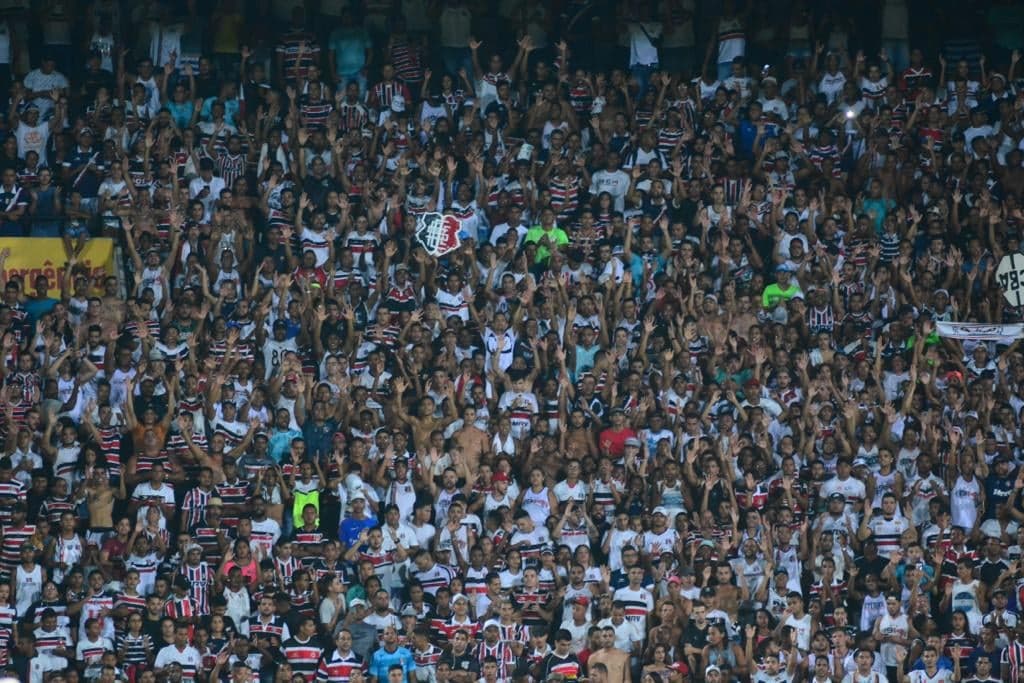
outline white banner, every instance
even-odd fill
[[[998,324],[980,323],[950,322],[936,321],[936,332],[940,337],[964,340],[987,341],[993,341],[1009,343],[1024,335],[1024,324]]]

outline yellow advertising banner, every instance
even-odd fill
[[[64,273],[67,260],[62,238],[0,238],[0,251],[9,250],[3,272],[4,280],[8,281],[14,277],[21,277],[25,291],[34,292],[34,280],[40,274],[46,276],[49,284],[49,296],[60,298],[60,283]],[[115,274],[114,247],[112,238],[94,238],[87,241],[78,258],[76,269],[86,271],[91,281],[91,293],[100,293],[105,277]]]

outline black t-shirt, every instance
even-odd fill
[[[684,645],[689,645],[696,648],[701,649],[707,645],[707,632],[711,622],[707,622],[703,628],[698,627],[691,619],[682,636],[682,641]]]
[[[80,92],[82,96],[82,105],[90,105],[95,100],[96,94],[101,87],[106,88],[112,99],[114,95],[115,79],[113,74],[105,70],[101,69],[95,72],[86,71],[82,77],[80,82],[81,86]]]
[[[981,581],[985,584],[991,586],[995,585],[996,581],[1001,573],[1009,568],[1008,563],[1001,559],[995,562],[990,561],[986,559],[982,561],[979,572]]]
[[[446,654],[444,659],[450,666],[453,672],[470,672],[478,675],[480,671],[479,661],[474,657],[468,648],[463,654],[458,655],[453,652]]]
[[[1011,472],[1011,475],[1006,477],[1000,477],[993,472],[985,479],[984,483],[986,495],[986,502],[984,519],[994,519],[999,505],[1006,504],[1012,496],[1014,489],[1015,473]],[[1018,497],[1017,509],[1021,509],[1021,503]]]
[[[861,556],[855,560],[855,564],[858,570],[858,574],[856,580],[856,587],[862,592],[865,590],[863,577],[870,573],[880,577],[883,570],[889,562],[877,554],[873,559],[869,560]]]
[[[582,674],[582,667],[576,654],[571,652],[568,653],[564,656],[560,656],[552,650],[544,659],[542,663],[542,680],[548,680],[554,674],[561,674],[567,680],[571,681],[579,679]]]

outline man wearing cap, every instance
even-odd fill
[[[669,510],[663,506],[657,506],[652,510],[651,529],[644,534],[643,547],[643,555],[648,562],[654,562],[665,552],[675,552],[679,543],[679,536],[675,529],[668,527],[668,520]]]
[[[762,293],[762,307],[769,312],[776,310],[782,304],[802,293],[798,282],[794,276],[792,267],[786,264],[780,264],[776,269],[776,282],[766,286]]]
[[[49,120],[41,123],[40,108],[34,103],[30,104],[19,118],[21,102],[13,102],[10,111],[10,124],[18,143],[18,156],[23,160],[29,151],[35,151],[39,156],[39,168],[47,166],[47,147],[52,134],[59,131],[63,125],[66,115],[66,102],[57,91],[50,91],[49,95],[53,103],[55,110]]]
[[[847,457],[839,457],[836,466],[836,475],[822,484],[819,496],[827,498],[834,493],[839,493],[843,495],[846,502],[848,512],[857,512],[863,504],[866,494],[866,488],[863,482],[851,476],[852,472],[852,460]]]
[[[565,615],[560,628],[570,633],[571,637],[571,646],[574,651],[578,652],[585,648],[588,641],[588,633],[592,624],[590,617],[590,599],[583,595],[578,595],[571,600],[569,612]]]
[[[348,501],[350,508],[349,515],[342,520],[339,530],[339,538],[347,549],[354,547],[363,531],[378,525],[378,520],[367,509],[366,495],[360,490],[349,495]]]
[[[857,522],[853,515],[847,511],[846,498],[842,493],[836,491],[827,496],[827,509],[815,520],[815,533],[829,532],[835,534],[850,534],[855,532],[857,528]]]
[[[516,658],[511,642],[501,640],[499,622],[490,619],[484,624],[483,633],[483,639],[476,648],[475,654],[482,668],[486,658],[493,657],[498,666],[498,677],[503,680],[508,678],[516,663]]]
[[[98,214],[97,195],[106,170],[106,163],[101,151],[94,146],[94,134],[91,128],[83,127],[78,133],[76,142],[63,161],[63,180],[67,187],[81,196],[80,208],[91,215]]]

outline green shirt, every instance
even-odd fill
[[[762,296],[762,304],[764,309],[773,309],[783,300],[788,301],[801,291],[798,285],[791,283],[788,289],[783,290],[776,282],[767,286],[764,290]]]
[[[549,243],[557,247],[563,247],[569,243],[569,239],[566,232],[557,226],[553,226],[549,231],[545,230],[542,226],[538,225],[529,229],[525,238],[525,243],[533,242],[538,243],[538,247],[535,262],[538,263],[544,263],[550,258],[551,249],[540,242],[546,237]]]

